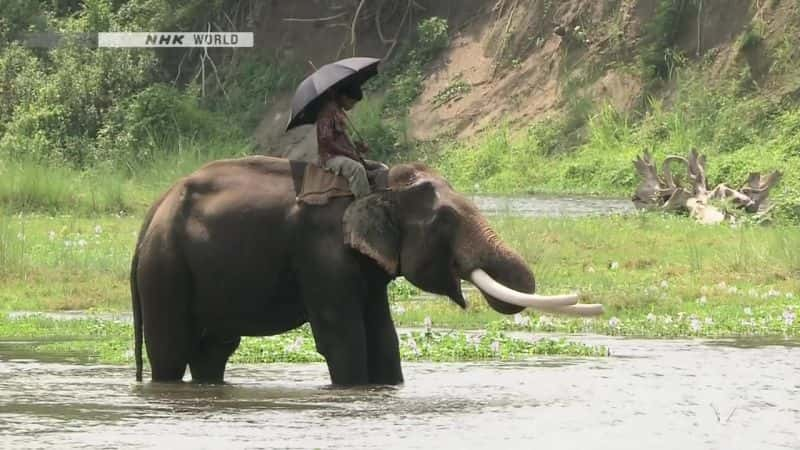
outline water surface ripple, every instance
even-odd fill
[[[757,449],[800,448],[800,347],[791,342],[618,340],[610,338],[585,336],[578,339],[611,347],[610,358],[586,359],[551,357],[504,363],[405,364],[406,384],[398,388],[335,389],[327,386],[327,371],[322,364],[277,364],[231,366],[226,386],[134,383],[132,368],[59,362],[53,355],[45,361],[18,350],[15,343],[0,343],[0,448],[373,448],[378,447],[435,448],[679,449]]]

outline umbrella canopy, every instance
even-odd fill
[[[300,83],[291,102],[291,112],[287,130],[300,125],[314,123],[319,111],[321,97],[328,89],[353,83],[359,86],[376,74],[380,59],[363,57],[354,57],[337,61],[323,66]]]

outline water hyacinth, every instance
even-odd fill
[[[517,313],[513,316],[514,324],[518,326],[526,327],[530,326],[531,322],[531,320],[529,316]]]
[[[540,316],[538,320],[537,325],[539,328],[544,329],[551,327],[555,324],[554,323],[553,319],[549,316],[543,315],[541,316]]]
[[[786,326],[788,327],[792,326],[796,318],[796,313],[792,310],[788,308],[784,310],[782,317]]]
[[[420,352],[416,341],[413,337],[409,335],[408,339],[406,342],[408,346],[414,355],[419,356]]]
[[[692,316],[690,316],[690,328],[694,333],[698,333],[701,329],[702,328],[701,323],[696,317]]]

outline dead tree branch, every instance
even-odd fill
[[[706,171],[706,157],[695,150],[691,150],[686,158],[678,156],[667,156],[661,166],[661,176],[657,173],[655,161],[649,152],[645,152],[633,161],[634,167],[640,178],[640,182],[635,191],[632,200],[637,208],[646,209],[658,209],[666,211],[685,211],[701,223],[712,224],[733,218],[729,212],[717,206],[714,202],[722,202],[749,213],[765,214],[768,210],[768,196],[770,189],[778,183],[782,174],[777,170],[764,177],[759,172],[751,173],[745,184],[739,190],[733,189],[724,184],[719,184],[713,190],[708,190]],[[678,162],[686,167],[687,186],[675,180],[669,166],[674,162]]]

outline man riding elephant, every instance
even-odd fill
[[[357,199],[371,193],[366,170],[374,170],[386,167],[380,163],[364,159],[362,155],[368,152],[368,148],[365,143],[358,141],[354,144],[348,135],[348,120],[345,112],[351,109],[363,96],[361,89],[357,84],[349,84],[342,87],[330,89],[324,96],[323,104],[317,117],[316,124],[319,158],[320,165],[347,178],[351,190]]]

